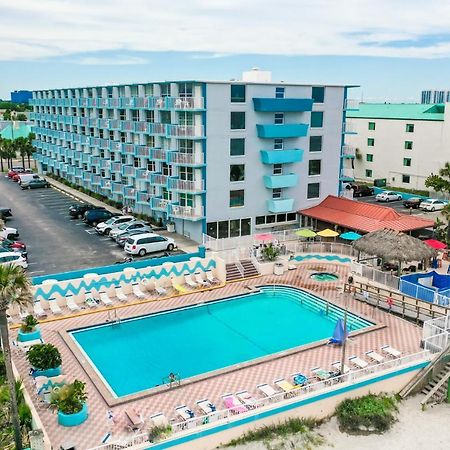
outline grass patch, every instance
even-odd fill
[[[309,418],[290,418],[284,422],[274,425],[269,425],[253,430],[247,432],[240,437],[231,441],[224,446],[227,447],[232,447],[253,442],[267,442],[267,446],[270,441],[276,441],[282,439],[286,439],[293,437],[301,437],[301,448],[306,449],[311,448],[311,446],[323,443],[323,438],[313,432],[314,427],[319,425],[320,421]],[[298,442],[291,441],[292,443],[298,444]],[[290,448],[298,448],[296,447],[287,447]],[[283,448],[278,446],[275,448]]]
[[[396,419],[395,414],[398,410],[396,397],[384,395],[376,395],[370,394],[365,396],[353,399],[349,399],[345,400],[339,404],[336,410],[336,415],[342,430],[348,432],[352,433],[364,431],[368,431],[383,432],[389,429]]]

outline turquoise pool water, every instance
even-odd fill
[[[118,326],[109,324],[71,331],[71,335],[114,394],[119,397],[145,390],[160,385],[170,372],[178,373],[182,379],[230,366],[330,337],[337,319],[343,317],[344,311],[330,304],[326,315],[326,301],[293,287],[262,287],[260,292],[166,312],[122,321]],[[347,320],[350,330],[360,329],[374,324],[350,313]]]
[[[311,274],[310,278],[314,280],[324,282],[335,281],[339,278],[336,274],[324,272],[319,272],[321,273],[315,273]]]

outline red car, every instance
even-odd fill
[[[17,174],[22,173],[25,171],[24,167],[20,166],[14,166],[8,171],[7,175],[9,178],[13,178],[13,176]]]
[[[8,239],[2,239],[4,240],[0,240],[0,247],[5,247],[13,249],[26,250],[26,244],[20,241],[12,241]]]

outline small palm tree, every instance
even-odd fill
[[[0,266],[0,334],[3,347],[8,386],[10,394],[10,403],[11,419],[14,431],[14,439],[16,450],[22,450],[22,440],[16,390],[16,382],[12,367],[11,353],[7,317],[7,310],[9,306],[14,305],[21,307],[28,307],[32,302],[31,282],[21,267],[10,264]]]

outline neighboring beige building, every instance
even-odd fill
[[[446,162],[450,162],[450,104],[380,104],[360,103],[358,111],[348,111],[348,121],[357,134],[351,134],[347,136],[347,143],[356,149],[355,170],[355,179],[372,182],[376,179],[386,179],[389,186],[416,189],[426,189],[424,182],[431,173],[437,173]]]

